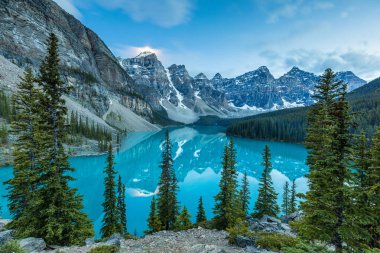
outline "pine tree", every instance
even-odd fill
[[[343,82],[335,80],[335,74],[331,69],[327,69],[322,76],[318,85],[316,85],[316,91],[314,97],[317,102],[309,111],[307,135],[305,144],[309,150],[309,154],[307,160],[310,172],[307,176],[309,180],[309,191],[305,194],[306,200],[302,204],[302,208],[304,212],[304,216],[300,231],[303,236],[310,239],[315,239],[328,242],[334,245],[337,252],[342,252],[343,246],[344,234],[348,231],[344,224],[345,220],[345,208],[350,205],[348,197],[348,190],[349,186],[346,184],[350,174],[348,170],[350,155],[350,135],[349,130],[351,122],[348,104],[346,98],[346,86]]]
[[[112,145],[110,143],[108,150],[107,161],[107,165],[104,171],[106,175],[104,179],[104,184],[105,188],[104,193],[104,201],[102,205],[103,207],[104,215],[102,220],[103,224],[101,229],[101,233],[103,238],[107,238],[114,234],[118,232],[119,221],[118,216],[119,212],[117,208],[117,197],[115,187],[116,189],[115,176],[116,172],[114,168],[114,158],[112,149]]]
[[[176,227],[175,225],[176,230],[186,230],[191,228],[192,226],[191,220],[190,219],[191,217],[186,206],[184,206],[178,217],[178,218],[176,222]]]
[[[34,186],[37,175],[36,174],[38,164],[37,160],[38,146],[37,147],[36,133],[38,126],[38,118],[36,112],[38,108],[38,91],[34,86],[34,78],[31,68],[27,69],[18,86],[13,98],[15,102],[17,113],[17,120],[13,121],[12,126],[12,131],[17,135],[17,139],[13,145],[14,146],[14,150],[13,154],[14,160],[13,178],[6,182],[8,189],[9,209],[13,219],[11,227],[17,228],[23,224],[19,224],[19,218],[23,213],[25,208],[30,200],[30,193],[34,190]]]
[[[118,179],[118,183],[117,190],[118,188],[117,195],[117,200],[118,220],[118,233],[120,233],[122,235],[126,235],[128,234],[127,229],[127,221],[126,212],[125,193],[125,186],[122,182],[121,180],[121,176],[119,175]]]
[[[199,199],[198,205],[198,209],[196,219],[196,223],[201,223],[207,221],[207,219],[205,211],[203,205],[203,201],[201,196]]]
[[[144,232],[146,233],[144,234],[149,234],[157,232],[161,230],[161,223],[159,219],[157,207],[157,202],[155,198],[153,196],[150,207],[150,211],[149,216],[147,220],[148,226],[148,230]]]
[[[290,193],[289,206],[289,214],[295,213],[298,209],[297,209],[296,190],[296,184],[294,179],[293,179]]]
[[[283,195],[282,211],[286,217],[289,213],[290,215],[290,198],[292,198],[288,195],[290,195],[289,185],[288,181],[286,181],[284,186]]]
[[[369,191],[370,183],[368,178],[371,159],[368,145],[368,141],[364,132],[356,137],[353,143],[353,174],[350,182],[351,188],[351,197],[353,204],[347,207],[346,214],[347,212],[346,219],[350,225],[350,234],[345,236],[351,238],[349,244],[353,246],[358,250],[365,247],[370,244],[371,238],[371,225],[375,222],[377,218],[372,211],[370,200]]]
[[[234,226],[237,219],[242,218],[243,214],[242,212],[240,200],[238,195],[237,184],[237,172],[235,167],[236,161],[236,152],[234,148],[234,144],[232,138],[229,143],[225,145],[222,164],[223,168],[221,174],[221,179],[219,183],[220,192],[215,196],[214,217],[214,221],[216,228],[220,229],[224,229],[229,228]]]
[[[272,170],[270,150],[267,144],[264,149],[263,156],[263,161],[264,169],[262,175],[260,179],[259,188],[259,193],[258,198],[255,204],[255,211],[253,216],[260,218],[264,216],[264,215],[275,216],[279,213],[279,208],[277,204],[277,193],[275,192],[270,174],[271,169]]]
[[[49,244],[63,245],[78,244],[82,243],[87,238],[93,236],[93,231],[91,223],[86,214],[82,212],[83,207],[82,202],[82,198],[75,189],[69,187],[69,182],[74,180],[69,174],[74,170],[69,166],[68,157],[64,150],[63,143],[66,138],[65,123],[67,111],[62,96],[68,92],[68,88],[60,78],[59,69],[58,46],[58,38],[53,34],[51,34],[48,41],[48,53],[41,65],[38,77],[37,82],[41,88],[41,94],[38,101],[38,128],[35,136],[39,150],[38,155],[38,167],[34,181],[34,190],[29,195],[30,199],[19,219],[18,234],[24,236],[30,236],[43,238]]]
[[[242,212],[244,213],[244,217],[247,217],[249,212],[249,201],[250,199],[249,184],[247,176],[247,173],[245,172],[243,177],[241,190],[240,191],[239,193],[240,197]]]
[[[175,224],[178,213],[178,203],[176,194],[178,190],[178,185],[175,173],[173,166],[173,161],[171,151],[171,143],[168,130],[166,130],[165,134],[165,138],[163,147],[161,167],[162,170],[159,183],[158,204],[158,212],[162,230],[170,230],[174,229]]]
[[[368,177],[369,185],[367,192],[368,196],[370,196],[370,201],[372,209],[372,212],[371,212],[376,219],[370,226],[371,240],[369,245],[373,247],[380,248],[380,219],[379,221],[380,213],[380,127],[378,127],[374,137],[373,136],[372,143],[373,143],[370,152],[371,156],[370,165],[368,173]]]

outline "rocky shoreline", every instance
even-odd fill
[[[228,232],[208,229],[200,227],[182,231],[161,231],[141,238],[131,239],[126,239],[117,234],[112,235],[110,238],[101,242],[96,242],[90,238],[86,240],[85,245],[81,246],[60,247],[47,245],[41,238],[27,238],[20,240],[16,240],[25,253],[86,253],[101,246],[117,246],[118,252],[139,253],[147,252],[154,253],[179,253],[183,252],[196,253],[271,253],[275,251],[267,251],[256,244],[255,238],[238,235],[236,239],[236,245],[230,245],[229,240],[230,235]],[[282,234],[287,236],[296,237],[296,233],[285,222],[298,219],[299,215],[287,216],[280,220],[269,216],[265,216],[260,219],[256,219],[250,218],[248,222],[250,231],[257,231]],[[14,231],[5,229],[5,225],[11,220],[0,220],[0,246],[8,241],[13,239]]]

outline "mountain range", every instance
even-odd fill
[[[209,79],[202,72],[192,78],[184,65],[178,65],[174,64],[166,69],[153,52],[143,52],[134,58],[124,59],[118,58],[121,65],[137,84],[137,90],[152,107],[157,110],[164,109],[172,120],[188,123],[194,122],[201,116],[212,115],[222,117],[239,117],[287,108],[307,106],[313,103],[312,97],[315,85],[319,79],[318,75],[294,67],[288,72],[276,80],[267,67],[263,66],[234,78],[223,78],[218,72],[213,78]],[[348,92],[367,83],[350,71],[338,72],[336,78],[348,83]]]
[[[189,74],[185,66],[174,64],[166,68],[154,53],[144,52],[133,58],[125,59],[117,58],[97,34],[50,0],[1,0],[0,5],[0,74],[0,88],[11,94],[16,88],[20,76],[26,67],[31,67],[36,71],[45,54],[49,32],[55,32],[59,39],[59,50],[61,61],[62,78],[73,88],[69,95],[65,97],[69,111],[75,111],[95,122],[111,128],[131,131],[159,129],[160,126],[176,122],[185,123],[194,123],[201,116],[213,115],[221,118],[238,117],[286,108],[310,105],[313,101],[312,97],[314,84],[318,81],[319,76],[294,67],[284,75],[276,79],[265,66],[233,78],[224,78],[218,73],[210,79],[201,73],[193,77]],[[351,72],[337,72],[337,78],[348,83],[349,91],[367,83]]]

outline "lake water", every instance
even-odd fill
[[[187,205],[194,221],[196,213],[198,199],[202,195],[208,219],[212,217],[213,197],[217,194],[220,177],[222,152],[227,139],[222,129],[215,127],[184,127],[171,129],[170,134],[173,146],[174,165],[180,188],[178,196],[181,205]],[[146,228],[146,221],[149,211],[149,207],[152,196],[157,193],[157,185],[160,173],[161,147],[164,135],[164,131],[158,132],[141,132],[131,133],[124,139],[121,147],[115,155],[115,168],[122,177],[123,181],[127,188],[126,199],[127,209],[128,229],[132,234],[135,230],[141,236]],[[252,199],[250,206],[252,210],[258,191],[258,181],[262,172],[262,151],[266,143],[271,148],[273,169],[271,174],[276,190],[279,194],[278,203],[282,201],[282,189],[285,181],[296,179],[297,192],[305,192],[307,188],[307,182],[304,176],[308,170],[305,164],[306,150],[302,145],[276,142],[257,141],[243,138],[235,138],[237,153],[237,166],[240,181],[244,172],[248,173]],[[70,163],[76,169],[73,175],[76,179],[72,184],[84,197],[84,210],[94,222],[95,229],[98,235],[102,219],[103,183],[106,155],[100,156],[70,158]],[[6,205],[6,191],[4,185],[0,185],[0,204],[2,208],[2,217],[10,218]],[[0,183],[12,177],[12,167],[2,167],[0,171]]]

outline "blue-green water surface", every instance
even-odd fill
[[[194,221],[196,213],[198,198],[203,197],[205,209],[208,217],[212,218],[213,197],[218,191],[218,184],[220,176],[222,151],[227,139],[222,129],[215,127],[185,127],[170,129],[170,135],[173,146],[174,165],[180,188],[178,196],[181,205],[187,205]],[[140,236],[146,228],[146,221],[149,211],[149,207],[152,196],[157,194],[157,184],[159,179],[162,142],[164,135],[164,131],[158,132],[141,132],[131,133],[124,139],[121,147],[115,155],[115,168],[122,177],[123,181],[127,188],[126,194],[128,229],[132,234],[135,230]],[[271,173],[275,188],[279,194],[278,203],[282,201],[282,189],[285,181],[295,179],[297,184],[297,190],[304,193],[307,188],[307,182],[304,176],[308,169],[305,164],[306,150],[302,145],[276,142],[269,142],[240,138],[235,138],[239,176],[240,181],[245,170],[249,177],[252,201],[250,205],[252,210],[258,191],[258,181],[262,172],[262,151],[265,144],[269,144],[272,154],[273,169]],[[98,156],[76,157],[70,159],[70,164],[76,169],[73,175],[77,180],[71,183],[84,197],[84,210],[94,222],[95,230],[99,233],[102,217],[103,183],[106,155]],[[2,217],[11,218],[7,209],[6,190],[5,185],[0,185],[0,204],[2,208]],[[0,183],[12,177],[12,167],[2,167],[0,171]]]

